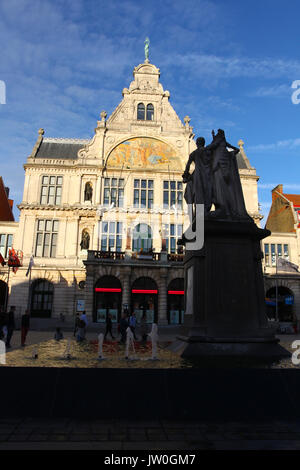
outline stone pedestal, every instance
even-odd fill
[[[268,230],[258,228],[251,220],[245,221],[206,220],[204,229],[205,239],[203,249],[196,251],[186,251],[184,262],[185,278],[185,314],[189,327],[188,336],[179,338],[173,349],[181,353],[183,357],[218,356],[242,356],[259,357],[263,356],[278,357],[289,355],[289,353],[279,345],[273,330],[269,326],[265,311],[265,300],[262,267],[261,262],[262,255],[260,241],[271,234]]]

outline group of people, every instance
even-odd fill
[[[11,341],[15,328],[16,330],[15,316],[16,306],[11,306],[9,312],[0,312],[0,340],[4,341],[6,345],[6,349],[11,347]],[[21,346],[24,347],[25,345],[27,335],[29,330],[30,324],[30,315],[28,310],[25,311],[21,318]]]
[[[120,343],[125,344],[126,340],[126,331],[129,326],[133,334],[135,340],[138,339],[136,335],[137,319],[135,313],[130,314],[128,309],[124,309],[120,322]],[[78,342],[84,341],[86,334],[86,330],[88,322],[85,310],[81,314],[77,313],[75,321],[74,334]],[[142,343],[146,343],[148,330],[147,325],[146,313],[144,312],[141,319],[139,327],[139,331],[142,339]],[[112,315],[108,313],[106,320],[106,327],[104,336],[104,340],[106,340],[108,335],[110,335],[111,339],[115,339],[113,332],[113,326]]]
[[[120,322],[120,331],[121,337],[120,341],[123,345],[126,341],[126,336],[127,328],[129,327],[133,334],[135,340],[138,339],[136,335],[137,319],[134,311],[131,316],[127,308],[123,313]],[[144,312],[141,318],[140,325],[141,342],[146,344],[148,330],[147,326],[147,322],[146,313]],[[109,330],[107,326],[104,338],[105,338]]]

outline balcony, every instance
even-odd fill
[[[118,261],[122,262],[126,261],[130,263],[155,262],[160,262],[164,263],[169,262],[173,263],[175,262],[182,263],[184,255],[182,254],[168,254],[164,252],[133,252],[128,253],[117,251],[102,251],[88,250],[88,256],[87,261],[91,262],[93,261],[100,260],[105,262]]]

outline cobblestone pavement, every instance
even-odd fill
[[[183,421],[133,421],[111,420],[95,420],[85,421],[70,419],[0,419],[0,450],[19,449],[47,449],[126,450],[154,450],[158,451],[169,450],[289,450],[300,450],[300,423],[277,422],[267,423],[231,423],[207,424]]]

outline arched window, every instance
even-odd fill
[[[31,302],[31,317],[38,317],[47,318],[51,317],[53,301],[53,290],[54,292],[53,284],[44,279],[39,279],[33,283],[32,289]]]
[[[145,120],[145,105],[143,103],[139,103],[137,109],[137,119],[140,120]]]
[[[80,242],[81,250],[87,250],[89,249],[90,241],[90,237],[89,233],[85,228],[82,232],[81,243]]]
[[[132,245],[133,247],[133,251],[135,251],[147,253],[151,252],[152,248],[152,232],[150,227],[146,224],[139,224],[134,228],[133,235]]]
[[[154,106],[152,104],[148,104],[147,107],[146,119],[152,121],[154,118]]]
[[[84,197],[84,201],[92,201],[93,190],[92,185],[90,182],[87,182],[85,185]]]

